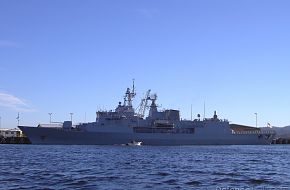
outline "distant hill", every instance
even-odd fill
[[[289,126],[283,127],[274,127],[270,128],[266,127],[261,128],[261,130],[274,130],[276,133],[276,137],[279,138],[289,138],[290,140],[290,124]]]

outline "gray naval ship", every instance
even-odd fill
[[[60,126],[52,125],[38,125],[37,127],[25,126],[18,126],[29,139],[32,144],[67,144],[100,145],[117,145],[126,144],[130,142],[142,142],[142,145],[161,145],[165,146],[172,145],[249,145],[270,144],[276,134],[272,131],[262,131],[258,130],[246,131],[236,131],[231,129],[228,121],[219,119],[215,111],[213,118],[207,118],[201,119],[199,113],[197,119],[191,120],[181,120],[179,110],[168,109],[168,110],[159,111],[156,104],[157,94],[150,94],[150,90],[147,91],[145,98],[142,99],[140,104],[136,110],[132,106],[133,99],[136,95],[135,91],[134,82],[132,89],[127,88],[124,98],[123,105],[120,101],[115,111],[96,111],[96,122],[82,123],[73,126],[71,121],[65,121]],[[149,112],[147,117],[144,116],[148,108]]]

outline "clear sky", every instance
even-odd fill
[[[114,109],[118,102],[123,100],[123,94],[135,78],[137,93],[133,106],[137,106],[148,88],[157,93],[160,109],[169,108],[181,110],[181,117],[190,119],[190,109],[192,104],[194,118],[199,113],[203,114],[204,101],[206,105],[206,116],[211,117],[215,109],[219,116],[235,123],[255,126],[255,113],[258,113],[258,126],[265,126],[268,122],[275,126],[285,126],[290,124],[290,10],[290,0],[218,0],[129,0],[60,0],[25,0],[0,0],[0,105],[1,127],[14,128],[17,124],[16,115],[20,111],[20,125],[35,125],[49,122],[48,112],[52,112],[52,121],[70,120],[70,112],[74,112],[74,122],[95,121],[95,111],[99,109]]]

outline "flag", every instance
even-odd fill
[[[271,124],[269,123],[267,123],[267,127],[272,128]]]
[[[20,116],[19,118],[19,113],[18,111],[18,115],[16,119],[19,120]]]

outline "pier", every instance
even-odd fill
[[[0,144],[31,144],[31,143],[27,137],[0,137]]]
[[[274,139],[271,144],[290,144],[290,139],[282,138],[276,138],[278,139]]]

